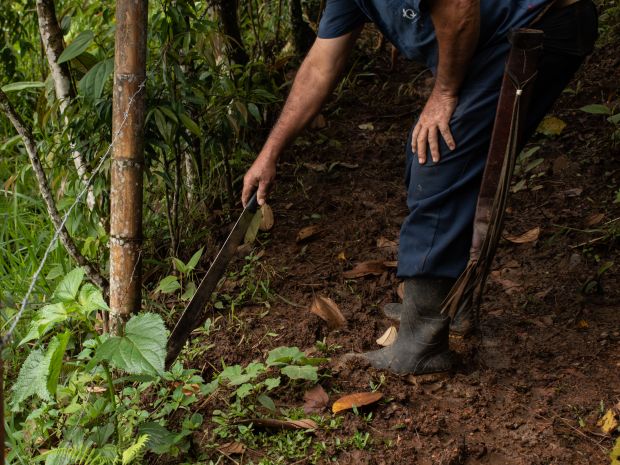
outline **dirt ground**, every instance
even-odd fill
[[[604,118],[579,111],[581,105],[618,100],[618,61],[612,50],[597,50],[570,87],[578,92],[565,93],[552,113],[568,124],[559,137],[536,136],[529,146],[541,146],[536,156],[545,159],[524,178],[526,187],[510,198],[505,232],[516,236],[539,226],[539,239],[519,245],[502,239],[482,307],[480,339],[451,341],[459,361],[453,376],[425,383],[386,374],[380,388],[385,400],[371,409],[374,420],[369,424],[352,414],[346,414],[341,431],[316,434],[319,441],[324,434],[350,435],[357,430],[370,432],[374,442],[370,449],[334,454],[336,464],[609,464],[610,439],[595,425],[602,411],[620,402],[620,281],[617,271],[620,261],[617,242],[600,232],[620,217],[620,204],[612,204],[620,182],[620,160],[611,143],[611,127]],[[381,312],[383,304],[396,300],[398,280],[392,267],[380,275],[347,280],[342,275],[357,263],[374,259],[397,260],[394,250],[377,247],[378,239],[398,240],[399,226],[406,214],[403,174],[405,137],[429,89],[428,75],[415,65],[400,60],[395,72],[388,71],[389,52],[378,53],[372,65],[324,111],[325,127],[308,131],[280,164],[278,184],[269,201],[275,214],[275,226],[269,234],[260,237],[264,251],[259,264],[271,274],[272,307],[266,312],[265,306],[239,308],[235,315],[243,322],[223,320],[215,334],[218,343],[195,365],[210,376],[210,367],[263,359],[268,350],[285,344],[310,351],[318,339],[339,346],[331,357],[378,348],[375,340],[392,324]],[[380,383],[382,372],[347,365],[321,382],[333,402],[339,394],[369,390],[369,382]],[[332,297],[347,319],[347,328],[334,332],[308,310],[315,295]],[[300,228],[316,224],[320,233],[303,243],[295,241]],[[281,405],[302,405],[301,392],[298,399],[275,399]],[[614,262],[610,269],[599,273],[605,262]]]

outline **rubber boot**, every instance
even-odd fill
[[[463,337],[463,338],[468,336],[475,330],[474,318],[472,305],[463,306],[456,314],[450,325],[450,336]],[[388,303],[383,308],[383,313],[389,318],[398,321],[400,321],[403,305],[402,303]]]
[[[392,345],[376,351],[358,355],[376,368],[389,370],[397,373],[428,374],[448,371],[452,365],[452,358],[449,349],[449,326],[450,318],[441,314],[441,304],[454,283],[454,279],[418,278],[414,278],[405,280],[405,290],[401,316],[401,322],[396,341]]]

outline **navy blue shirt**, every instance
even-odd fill
[[[423,0],[327,0],[326,8],[320,22],[318,34],[319,38],[335,38],[351,32],[366,22],[374,22],[387,39],[407,58],[424,63],[434,70],[437,63],[437,47],[434,29],[427,6]],[[484,48],[499,40],[504,41],[510,29],[527,26],[550,0],[480,0],[481,18],[480,36],[478,48]]]

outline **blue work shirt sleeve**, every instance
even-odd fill
[[[326,6],[319,24],[318,35],[319,38],[328,39],[342,36],[354,30],[363,24],[368,20],[365,14],[353,0],[327,0]]]

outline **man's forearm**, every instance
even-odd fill
[[[344,44],[337,47],[319,40],[315,44],[302,64],[296,76],[291,90],[283,109],[262,150],[262,155],[276,160],[282,152],[311,121],[319,111],[322,105],[332,91],[345,64],[351,44]]]
[[[439,57],[436,75],[435,90],[447,95],[457,96],[467,70],[469,63],[478,43],[480,24],[480,0],[434,0],[430,2],[432,19],[435,29],[439,51]]]

